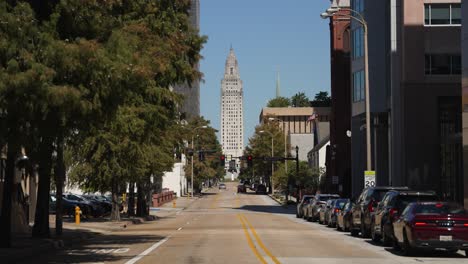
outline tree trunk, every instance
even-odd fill
[[[110,219],[112,221],[120,221],[120,214],[118,196],[118,185],[117,181],[114,176],[112,179],[112,207]]]
[[[9,136],[7,151],[7,156],[5,172],[5,176],[3,188],[3,193],[2,208],[0,220],[0,248],[7,248],[11,247],[11,221],[12,199],[12,195],[16,195],[13,191],[14,180],[15,174],[15,161],[17,157],[19,150],[19,146],[16,141],[17,141],[17,135]]]
[[[128,210],[128,216],[135,216],[135,193],[134,191],[135,183],[131,182],[129,185],[129,189]]]
[[[63,205],[63,188],[65,176],[65,167],[63,154],[64,150],[63,134],[60,134],[57,140],[57,155],[55,175],[56,190],[56,235],[61,237],[63,230],[63,217],[62,219],[63,211],[62,213]]]
[[[39,175],[38,194],[35,217],[35,221],[32,233],[33,237],[44,238],[50,237],[49,220],[49,203],[51,176],[52,164],[53,142],[53,137],[49,135],[45,135],[42,139],[39,149],[39,167],[38,171]]]
[[[149,214],[147,212],[148,210],[146,200],[144,184],[140,183],[137,183],[137,216],[141,217],[145,217]]]

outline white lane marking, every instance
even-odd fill
[[[182,227],[180,227],[177,229],[178,231],[182,230]]]
[[[125,263],[126,264],[133,264],[137,262],[142,258],[147,255],[154,250],[169,240],[169,237],[167,237],[162,240],[154,244],[149,248],[144,251],[130,260]]]

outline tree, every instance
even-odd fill
[[[331,98],[326,91],[321,91],[315,95],[314,101],[312,101],[312,105],[314,106],[323,107],[327,107],[331,106]]]
[[[291,105],[290,99],[288,98],[282,97],[278,97],[273,99],[272,99],[268,102],[267,107],[287,107]]]
[[[248,148],[246,148],[245,155],[252,155],[254,158],[271,157],[272,148],[271,140],[272,135],[273,137],[273,143],[274,151],[273,155],[276,157],[284,157],[284,134],[276,124],[268,123],[259,125],[255,129],[255,133],[249,140]],[[264,177],[265,181],[269,183],[271,178],[271,162],[266,162],[256,159],[253,164],[253,169],[256,175],[260,175],[260,177]],[[273,162],[273,166],[278,167],[279,162]],[[265,131],[262,133],[259,131]],[[271,185],[270,188],[271,191]]]
[[[291,106],[296,107],[309,107],[310,105],[309,99],[305,94],[304,92],[301,92],[297,93],[291,97]]]
[[[198,117],[191,120],[185,128],[185,132],[184,136],[188,142],[193,137],[194,141],[194,162],[193,166],[194,178],[194,184],[193,184],[195,191],[201,191],[200,187],[203,182],[212,182],[224,177],[224,168],[220,166],[219,158],[221,155],[221,147],[215,133],[217,131],[209,127],[210,123],[202,117]],[[191,164],[185,167],[185,175],[190,181],[191,177]],[[199,162],[197,152],[199,151],[205,151],[205,158],[206,159]],[[203,126],[209,126],[205,129],[197,129],[194,135],[194,128]],[[212,151],[208,154],[206,151]]]

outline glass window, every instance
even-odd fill
[[[457,5],[451,5],[451,24],[461,24],[461,6]]]
[[[450,6],[448,5],[432,5],[431,8],[431,24],[434,25],[446,24],[450,24]]]
[[[461,25],[461,4],[426,4],[425,7],[425,25]]]
[[[461,74],[461,55],[443,54],[425,54],[425,73],[428,75],[457,75]]]

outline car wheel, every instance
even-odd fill
[[[384,228],[384,225],[382,225],[381,229],[382,237],[382,241],[384,246],[391,246],[393,241],[393,238],[387,234]]]
[[[399,243],[395,238],[393,241],[392,247],[393,245],[393,249],[398,251],[401,250],[401,247]]]
[[[468,250],[465,250],[465,257],[467,257],[468,259]]]
[[[365,224],[363,219],[361,219],[361,223],[360,228],[361,236],[364,238],[369,238],[370,236],[370,235],[369,231],[365,228]]]
[[[351,222],[349,229],[350,229],[351,236],[354,236],[355,237],[359,235],[359,230],[355,228],[354,229],[354,224]]]
[[[406,231],[404,231],[403,234],[403,243],[402,247],[403,253],[405,256],[409,256],[413,255],[414,251],[414,250],[411,246],[408,240],[406,233]]]
[[[375,229],[375,221],[372,221],[371,226],[371,237],[373,242],[380,242],[381,237],[379,236],[381,235],[376,234]]]
[[[342,231],[341,227],[340,227],[339,223],[336,223],[336,227],[337,231]]]
[[[344,220],[343,222],[344,230],[345,232],[349,232],[350,228],[350,226],[349,222]]]
[[[296,218],[300,218],[300,216],[298,212],[296,212]]]

